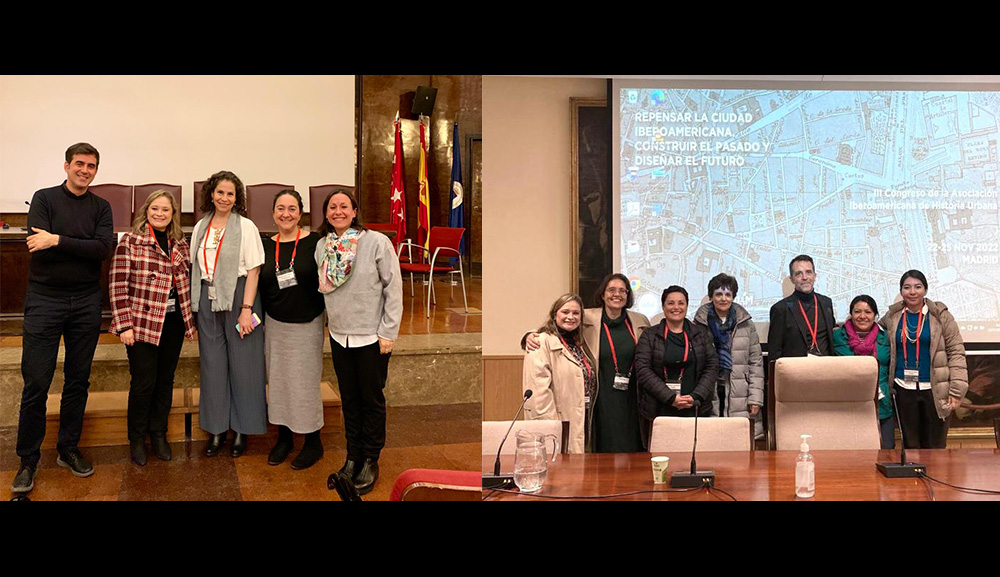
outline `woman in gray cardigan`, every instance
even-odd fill
[[[760,411],[764,403],[764,383],[763,362],[759,338],[750,314],[741,306],[733,302],[738,292],[738,282],[734,277],[721,273],[709,281],[708,294],[712,301],[703,305],[696,311],[694,323],[707,327],[712,332],[719,358],[719,370],[716,399],[713,403],[716,415],[730,417],[748,417],[754,420],[755,438],[763,438],[763,430]]]
[[[347,458],[342,468],[336,473],[352,481],[361,495],[372,491],[379,474],[378,460],[385,443],[386,415],[384,389],[390,355],[398,335],[402,311],[402,285],[399,263],[388,237],[363,227],[354,195],[348,189],[335,189],[323,202],[323,212],[326,218],[319,231],[324,237],[317,245],[315,257],[319,268],[319,289],[325,296],[333,363],[338,382],[344,415]]]

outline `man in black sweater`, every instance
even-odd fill
[[[34,192],[27,219],[29,234],[26,242],[31,255],[28,289],[25,302],[21,372],[24,380],[17,439],[17,453],[21,460],[21,466],[13,482],[12,492],[26,492],[32,490],[46,425],[46,401],[56,366],[60,336],[65,344],[65,382],[61,398],[57,464],[69,468],[74,475],[86,478],[95,470],[78,449],[88,394],[91,365],[100,333],[102,296],[100,289],[101,264],[111,253],[114,244],[112,210],[108,202],[88,190],[99,166],[99,152],[88,143],[77,143],[67,149],[64,167],[67,177],[63,184]]]
[[[832,332],[835,326],[834,313],[831,299],[813,291],[816,275],[812,258],[807,255],[800,255],[793,258],[789,266],[790,278],[795,288],[792,294],[771,307],[768,335],[768,362],[775,361],[782,357],[789,357],[813,355],[832,355]]]

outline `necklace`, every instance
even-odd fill
[[[906,317],[905,322],[906,326],[904,332],[906,340],[911,343],[916,343],[919,337],[921,326],[921,322],[922,318],[919,315],[912,328],[909,322],[910,313],[906,311]],[[911,338],[910,333],[912,329],[913,335]]]

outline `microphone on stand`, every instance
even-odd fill
[[[898,478],[919,477],[926,474],[926,465],[912,462],[906,463],[905,440],[905,434],[903,430],[902,419],[900,419],[895,386],[890,385],[890,394],[897,421],[899,423],[901,440],[901,454],[899,463],[889,462],[876,462],[876,469],[887,478]]]
[[[694,406],[695,415],[694,438],[690,470],[688,473],[676,472],[671,475],[670,486],[677,488],[689,488],[706,486],[710,487],[714,486],[715,475],[714,470],[701,471],[697,471],[696,458],[697,434],[698,414],[701,401],[696,400]]]
[[[527,400],[532,396],[533,390],[529,389],[524,391],[522,402],[515,414],[510,426],[498,448],[496,459],[495,461],[493,475],[483,475],[482,484],[482,489],[494,489],[501,488],[513,485],[513,475],[500,475],[501,462],[500,457],[503,446],[516,421],[516,418],[522,409]]]

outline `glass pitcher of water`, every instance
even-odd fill
[[[530,493],[537,492],[542,488],[547,472],[547,465],[546,442],[548,438],[552,440],[552,461],[559,452],[560,443],[555,435],[537,433],[521,429],[516,436],[516,447],[514,467],[514,481],[521,492]]]

